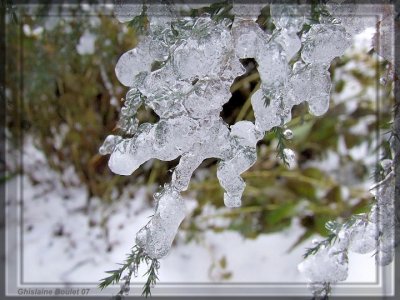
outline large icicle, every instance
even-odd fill
[[[166,255],[168,252],[174,239],[179,226],[185,216],[185,208],[183,200],[178,191],[170,186],[166,186],[161,193],[155,195],[154,197],[156,201],[156,207],[155,212],[152,218],[145,227],[142,228],[137,234],[136,241],[138,246],[144,249],[147,255],[154,259],[160,258]]]

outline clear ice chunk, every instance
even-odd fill
[[[231,129],[231,135],[232,137],[236,137],[238,140],[238,144],[243,146],[254,147],[255,147],[258,141],[259,140],[263,137],[263,133],[259,132],[255,127],[253,123],[249,121],[239,121],[230,127]]]
[[[384,180],[379,183],[376,189],[377,211],[378,228],[381,235],[378,244],[378,252],[376,256],[376,260],[379,265],[384,266],[389,264],[393,261],[395,242],[395,207],[394,203],[395,199],[395,180],[394,171],[391,171]]]
[[[184,191],[187,190],[191,178],[193,173],[201,163],[205,159],[196,154],[191,152],[182,155],[178,165],[175,169],[172,176],[171,185],[178,190]]]
[[[298,268],[300,272],[306,276],[311,282],[326,282],[333,283],[345,280],[348,275],[348,261],[347,252],[343,251],[340,251],[334,246],[320,249],[315,255],[311,255],[306,258],[303,262],[299,264]]]
[[[344,52],[351,44],[351,36],[345,31],[344,26],[332,24],[313,24],[308,32],[302,36],[302,42],[303,46],[301,54],[302,59],[307,63],[329,64],[335,57],[342,56]]]
[[[376,249],[377,245],[378,233],[378,229],[375,223],[362,220],[358,220],[350,229],[350,237],[349,250],[356,253],[365,254],[371,252]]]
[[[256,56],[256,60],[258,64],[258,71],[263,85],[269,88],[274,89],[282,88],[286,82],[288,78],[289,72],[289,67],[287,63],[287,57],[286,53],[284,49],[280,44],[273,40],[271,40],[266,46],[259,49]]]
[[[280,44],[286,53],[286,57],[287,61],[289,61],[297,54],[301,47],[301,41],[300,39],[295,32],[291,32],[285,29],[283,29],[279,31],[273,37],[276,42]]]
[[[270,38],[259,26],[257,23],[251,20],[240,20],[234,22],[232,26],[232,34],[235,46],[236,55],[241,59],[250,58],[256,58],[257,52],[265,46]]]
[[[292,105],[299,104],[304,101],[308,102],[309,110],[313,115],[319,116],[325,113],[329,109],[329,104],[331,85],[331,80],[327,65],[313,64],[304,64],[300,62],[295,63],[289,79],[288,88],[288,97]]]
[[[286,148],[284,149],[283,150],[283,154],[288,165],[288,168],[291,169],[295,168],[296,164],[297,165],[296,161],[296,157],[295,153],[292,149]]]
[[[228,51],[232,46],[231,36],[227,30],[217,27],[208,34],[204,34],[200,40],[197,36],[190,37],[186,40],[182,40],[180,44],[175,48],[172,59],[172,64],[175,75],[181,80],[193,80],[197,78],[211,77],[216,79],[219,78],[224,68]],[[206,22],[204,26],[209,26]]]
[[[187,95],[186,99],[184,99],[184,106],[189,113],[193,118],[206,118],[211,115],[218,117],[222,109],[222,105],[226,103],[230,99],[231,95],[230,89],[230,85],[223,81],[219,80],[199,80],[192,89]]]
[[[103,155],[111,154],[116,146],[122,139],[122,137],[113,135],[108,135],[107,137],[100,148],[99,147],[99,152],[102,156]]]
[[[306,21],[306,17],[308,17],[311,11],[311,6],[307,5],[299,5],[277,4],[270,4],[270,11],[272,19],[276,27],[280,28],[284,28],[287,30],[295,33],[301,30],[303,26]]]
[[[241,206],[241,197],[246,185],[241,177],[237,173],[232,164],[221,162],[218,167],[217,176],[221,185],[225,189],[224,198],[224,204],[228,207],[237,207]]]
[[[154,259],[158,259],[166,255],[169,251],[179,226],[185,216],[185,207],[183,199],[179,193],[172,186],[165,186],[162,192],[157,195],[155,212],[151,220],[137,233],[136,240],[137,245],[143,249],[147,255]]]
[[[140,83],[142,78],[137,75],[145,75],[149,74],[155,61],[164,61],[168,57],[169,51],[167,45],[163,41],[149,37],[144,37],[136,47],[122,55],[118,61],[115,69],[116,75],[119,81],[126,86],[133,87]]]
[[[282,125],[286,123],[290,120],[291,116],[290,111],[291,107],[286,109],[282,109],[280,99],[276,100],[274,99],[270,101],[269,105],[266,105],[266,100],[263,92],[261,89],[252,94],[251,101],[252,105],[255,116],[255,124],[257,128],[261,131],[266,131],[270,130],[274,127]]]
[[[264,135],[259,131],[257,130],[254,124],[248,121],[239,121],[231,127],[232,152],[229,158],[221,161],[218,166],[217,173],[218,180],[225,191],[224,196],[224,202],[227,207],[237,207],[241,205],[241,197],[245,188],[245,184],[243,180],[240,176],[240,174],[249,169],[255,162],[257,158],[256,147],[256,142]]]

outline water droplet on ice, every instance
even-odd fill
[[[293,138],[293,134],[292,130],[288,129],[287,129],[283,132],[284,138],[289,140]]]

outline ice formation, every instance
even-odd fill
[[[284,148],[286,149],[283,149],[283,153],[289,169],[293,169],[296,165],[296,156],[293,150],[288,148]]]
[[[376,249],[377,244],[378,234],[376,224],[365,220],[358,220],[352,227],[349,238],[350,239],[349,244],[349,250],[356,253],[365,254],[371,252]]]
[[[347,278],[348,268],[348,259],[346,251],[342,251],[336,247],[325,247],[320,249],[316,254],[311,256],[301,263],[298,268],[300,272],[304,273],[307,278],[312,282],[328,282],[332,283],[345,280]]]
[[[155,213],[150,222],[137,233],[137,245],[146,251],[146,254],[153,258],[160,258],[167,254],[169,248],[172,243],[175,236],[176,229],[182,221],[185,216],[185,210],[183,200],[178,191],[170,186],[165,186],[163,191],[161,193],[157,193],[154,197],[157,202]]]
[[[383,181],[378,184],[375,190],[375,197],[377,201],[370,214],[371,218],[379,233],[377,247],[377,252],[376,259],[378,264],[384,266],[392,262],[394,256],[395,234],[395,208],[394,204],[395,194],[395,180],[394,171],[392,170]]]
[[[342,258],[347,256],[348,251],[363,254],[370,253],[375,256],[378,265],[385,266],[391,263],[394,257],[395,237],[395,209],[394,205],[395,195],[394,168],[393,161],[385,160],[380,163],[386,175],[384,179],[371,189],[376,200],[370,212],[354,216],[342,225],[340,231],[332,233],[337,237],[334,241],[328,244],[321,242],[322,247],[313,255],[308,256],[297,268],[310,280],[312,289],[315,297],[326,296],[329,292],[330,284],[345,280],[347,276],[347,260],[340,260],[336,254],[340,253]],[[361,32],[368,27],[376,27],[376,20],[369,18],[361,18],[359,14],[364,15],[363,6],[352,3],[344,4],[345,0],[332,0],[327,2],[326,9],[327,15],[322,16],[320,23],[311,28],[302,38],[302,51],[301,56],[304,62],[308,63],[319,64],[326,67],[326,61],[331,59],[339,52],[343,52],[348,45],[349,38],[353,35]],[[328,41],[322,36],[328,35],[332,38]],[[390,62],[390,57],[380,54]],[[388,47],[387,41],[379,40]],[[374,48],[379,54],[379,46]],[[308,103],[311,111],[312,104]],[[327,276],[324,272],[331,273]],[[378,6],[378,10],[383,8]],[[318,36],[314,34],[320,32]],[[344,38],[347,42],[343,43]],[[312,47],[312,50],[307,47]]]
[[[153,158],[168,161],[181,157],[172,175],[172,180],[155,199],[157,204],[155,214],[151,220],[137,235],[137,242],[151,258],[162,258],[170,249],[173,239],[184,216],[184,204],[179,192],[187,189],[194,170],[207,158],[219,158],[217,174],[220,183],[224,190],[224,202],[227,207],[240,207],[245,184],[240,175],[251,167],[257,159],[256,146],[267,131],[277,126],[282,126],[290,120],[292,107],[306,101],[313,115],[322,115],[328,110],[331,84],[328,70],[331,60],[341,55],[350,44],[351,37],[342,25],[335,23],[311,24],[309,31],[298,36],[307,20],[310,7],[303,6],[271,5],[271,15],[276,28],[268,35],[255,21],[254,11],[259,12],[260,7],[238,15],[233,19],[214,20],[208,15],[190,18],[149,17],[149,34],[141,39],[137,46],[120,57],[115,69],[117,77],[121,83],[129,88],[118,125],[126,134],[124,138],[112,135],[107,137],[100,150],[100,154],[110,154],[109,167],[115,174],[130,175],[141,165]],[[225,123],[220,116],[222,106],[231,98],[230,87],[234,80],[246,72],[239,59],[252,58],[256,61],[262,87],[253,94],[251,101],[255,116],[255,122],[241,121],[231,126]],[[119,3],[116,8],[117,18],[122,22],[127,22],[146,11],[142,5]],[[147,123],[140,124],[136,118],[136,112],[141,105],[149,107],[160,117],[159,121],[153,124]],[[285,148],[285,154],[291,166],[295,164],[293,151]],[[338,261],[344,260],[342,256],[333,256]],[[146,8],[150,15],[151,5]]]
[[[299,271],[305,275],[313,284],[318,284],[334,283],[345,280],[348,274],[347,269],[348,262],[347,257],[349,251],[362,254],[371,253],[376,254],[376,260],[378,265],[385,266],[392,262],[394,255],[395,230],[394,199],[395,186],[394,179],[394,172],[388,166],[388,175],[373,188],[373,195],[375,196],[376,202],[369,213],[353,216],[353,222],[346,223],[332,232],[336,235],[337,239],[328,245],[323,244],[316,254],[308,256],[298,267]],[[321,292],[317,288],[315,292]]]
[[[289,140],[293,138],[293,133],[290,129],[286,129],[283,133],[285,139]]]

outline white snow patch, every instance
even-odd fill
[[[95,47],[96,35],[86,30],[82,36],[80,38],[79,43],[76,47],[77,52],[81,55],[89,54],[89,55],[94,53],[95,51]]]

